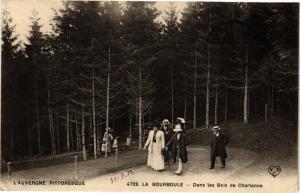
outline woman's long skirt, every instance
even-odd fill
[[[147,165],[151,167],[155,170],[163,170],[164,168],[164,157],[161,152],[161,145],[153,141],[152,152],[148,152],[148,156]]]

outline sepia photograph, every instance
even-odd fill
[[[31,0],[1,0],[1,30],[1,70],[0,191],[54,191],[139,192],[223,192],[298,193],[298,118],[299,4],[279,2],[220,2],[198,1],[105,1]]]

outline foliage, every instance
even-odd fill
[[[221,123],[226,119],[228,123],[241,121],[247,107],[250,122],[261,120],[265,115],[265,105],[268,104],[267,119],[276,121],[285,114],[288,122],[297,122],[298,72],[298,4],[270,3],[234,3],[188,2],[186,7],[181,13],[176,10],[176,3],[171,3],[165,13],[155,8],[155,2],[128,2],[124,4],[117,2],[79,1],[66,1],[56,13],[52,22],[53,33],[42,34],[39,15],[34,11],[26,43],[19,42],[12,20],[7,12],[3,12],[2,39],[2,121],[4,150],[3,155],[5,160],[14,159],[25,155],[30,156],[53,153],[53,141],[57,153],[67,151],[67,142],[69,137],[71,151],[80,150],[78,130],[85,126],[86,143],[92,143],[91,135],[95,135],[99,144],[106,124],[113,128],[116,136],[128,132],[130,125],[137,125],[144,130],[148,122],[165,119],[173,120],[178,116],[185,117],[188,127],[193,119],[193,110],[196,110],[197,126],[201,127],[205,124],[206,103],[210,104],[208,109],[212,117],[215,107],[218,118]],[[249,140],[249,144],[256,140],[262,140],[258,135],[263,131],[257,131],[258,134]],[[41,150],[38,149],[38,127],[41,133]],[[249,92],[245,103],[246,84]],[[248,134],[248,130],[241,133],[242,137]],[[212,105],[218,98],[218,106]]]

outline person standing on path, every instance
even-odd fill
[[[227,157],[227,155],[226,148],[225,148],[229,141],[228,137],[225,134],[221,133],[220,132],[221,128],[218,126],[214,126],[212,130],[213,130],[213,134],[211,140],[211,165],[209,169],[213,169],[215,165],[216,157],[220,157],[222,163],[222,167],[220,168],[225,168],[225,160]]]
[[[173,130],[170,125],[170,123],[168,119],[164,119],[161,124],[161,129],[164,133],[165,137],[165,141],[167,144],[170,140],[173,134]],[[169,148],[168,150],[164,151],[164,154],[165,164],[168,164],[170,168],[170,160],[172,157],[172,152]]]
[[[112,133],[112,129],[109,127],[107,127],[105,132],[103,136],[103,144],[105,144],[106,148],[103,149],[106,154],[109,154],[111,152],[112,140],[114,139]]]
[[[165,147],[165,137],[163,131],[159,130],[157,124],[153,124],[153,129],[149,131],[149,134],[146,142],[144,148],[145,150],[148,146],[148,154],[147,165],[151,167],[156,171],[159,171],[164,169],[164,157],[162,153],[162,151]]]
[[[178,159],[178,168],[174,173],[178,175],[181,175],[183,171],[183,164],[188,162],[188,158],[186,146],[190,144],[191,142],[191,140],[183,131],[180,124],[177,124],[175,127],[173,136],[172,136],[171,140],[167,143],[166,147],[167,151],[168,149],[172,149],[174,162],[175,164],[177,159]]]

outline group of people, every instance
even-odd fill
[[[172,161],[174,165],[178,162],[177,170],[174,173],[180,176],[183,172],[183,165],[188,162],[187,144],[188,146],[191,142],[191,138],[187,136],[185,129],[185,119],[177,117],[174,129],[168,119],[164,119],[161,123],[154,123],[149,132],[147,140],[144,146],[144,149],[148,148],[147,165],[152,168],[156,171],[160,171],[164,170],[166,165],[170,167]],[[225,160],[227,156],[226,148],[225,148],[229,141],[228,137],[223,133],[220,132],[221,129],[220,126],[214,126],[212,129],[213,133],[211,139],[211,164],[209,169],[214,169],[216,160],[216,157],[220,157],[222,165],[221,168],[225,168]],[[112,147],[117,148],[118,144],[118,137],[113,137],[113,130],[108,127],[105,132],[103,136],[103,143],[100,151],[106,152],[106,155],[110,153],[112,149]],[[126,142],[126,146],[129,146],[131,143],[131,136],[129,136]]]
[[[119,138],[118,136],[114,137],[113,134],[113,130],[109,127],[107,127],[103,136],[103,141],[101,149],[101,151],[106,153],[106,155],[112,152],[112,148],[116,148],[118,145],[118,138]]]
[[[182,118],[177,118],[175,127],[173,130],[169,121],[166,119],[163,120],[160,127],[156,124],[153,125],[153,129],[149,131],[148,139],[145,144],[144,149],[148,148],[148,154],[147,165],[151,167],[156,171],[160,171],[164,169],[166,164],[170,164],[171,159],[175,164],[178,159],[178,167],[174,174],[181,175],[183,171],[183,164],[187,162],[188,158],[186,146],[190,144],[191,140],[186,134],[184,128],[185,120]]]
[[[165,165],[168,165],[170,171],[170,162],[177,163],[178,161],[178,166],[176,171],[174,173],[180,176],[183,172],[183,167],[184,163],[188,162],[187,145],[191,144],[191,139],[187,135],[185,131],[185,120],[182,118],[177,118],[174,130],[169,122],[166,118],[161,122],[160,127],[158,124],[154,124],[152,128],[149,132],[147,140],[145,144],[144,149],[148,148],[148,152],[147,165],[152,168],[156,171],[161,171],[165,169]],[[209,169],[213,169],[216,161],[216,157],[220,157],[222,164],[222,168],[225,168],[225,160],[227,157],[227,153],[225,148],[229,141],[227,136],[219,131],[221,130],[220,126],[215,126],[212,128],[213,134],[211,140],[211,165]]]

